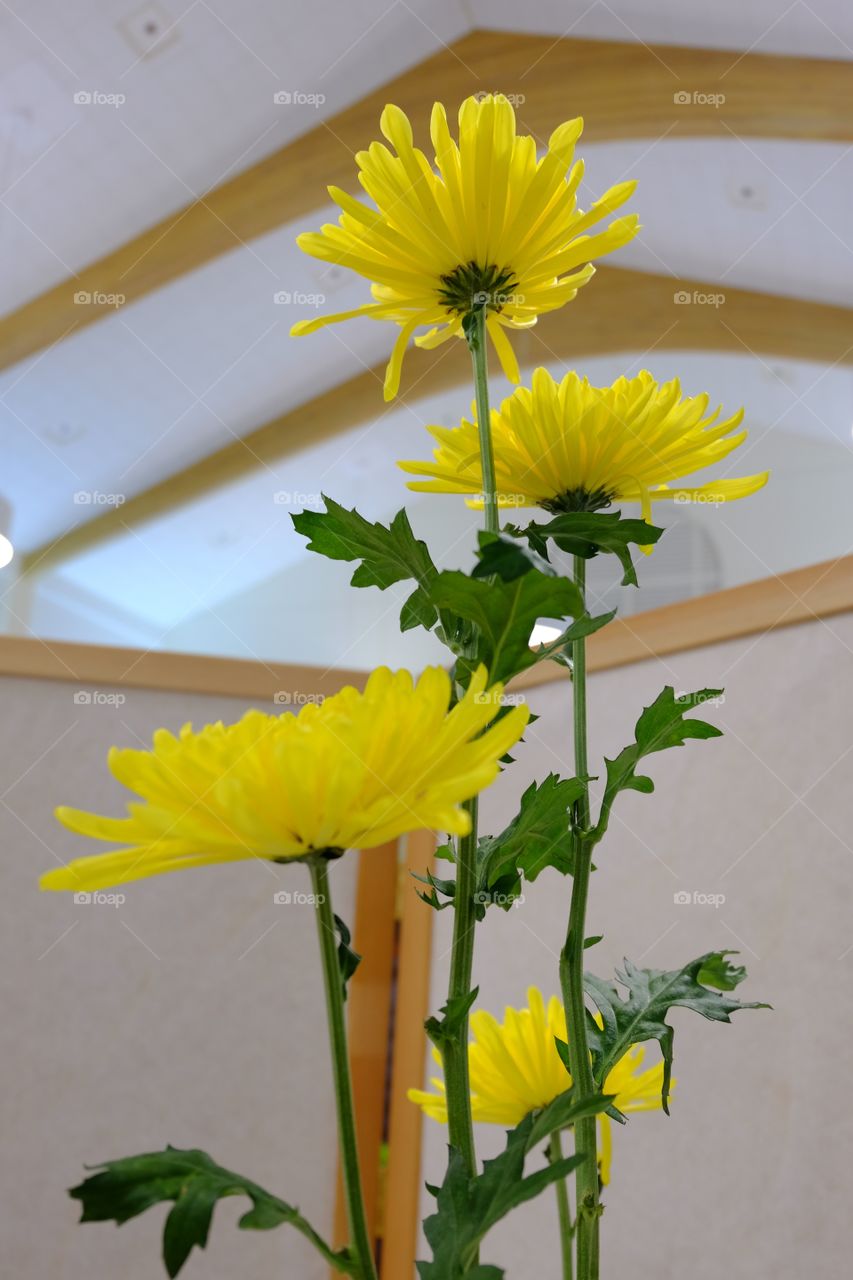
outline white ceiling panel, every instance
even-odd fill
[[[627,0],[530,0],[522,7],[512,0],[469,0],[475,26],[567,36],[716,48],[843,59],[853,57],[853,11],[846,0],[738,0]]]

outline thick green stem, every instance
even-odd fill
[[[574,1244],[574,1225],[572,1221],[568,1178],[563,1178],[555,1184],[557,1200],[560,1232],[562,1267],[562,1280],[573,1280],[574,1272],[573,1258]],[[548,1148],[548,1158],[551,1163],[558,1163],[563,1156],[560,1132],[556,1130],[551,1136]]]
[[[476,889],[476,866],[478,831],[478,804],[475,796],[465,806],[471,818],[470,833],[458,841],[456,885],[454,900],[454,925],[447,1003],[464,1000],[471,991],[476,920],[474,896]],[[449,1144],[460,1152],[471,1174],[477,1174],[477,1165],[471,1110],[468,1059],[468,1021],[465,1017],[453,1039],[444,1043],[442,1053],[448,1112]],[[489,403],[485,321],[485,309],[474,312],[467,333],[471,353],[480,442],[486,530],[497,532],[498,520]]]
[[[497,533],[499,529],[499,520],[490,414],[486,337],[486,310],[481,307],[472,316],[473,321],[469,336],[469,345],[472,357],[483,487],[485,527],[488,532]]]
[[[342,1168],[351,1250],[359,1266],[359,1280],[376,1280],[375,1260],[367,1225],[360,1174],[355,1117],[348,1052],[342,975],[338,959],[337,938],[329,888],[327,863],[321,858],[315,858],[310,865],[323,972],[332,1059],[334,1087]]]
[[[571,900],[567,936],[560,960],[560,977],[567,1022],[570,1067],[575,1091],[580,1100],[595,1094],[588,1043],[583,978],[585,924],[593,842],[589,836],[590,818],[588,784],[585,639],[572,642],[572,678],[575,774],[583,783],[583,792],[575,807],[573,845],[574,862]],[[577,1201],[576,1240],[578,1280],[599,1280],[599,1199],[595,1117],[578,1120],[575,1127],[576,1152],[586,1158],[576,1171]],[[585,560],[574,556],[574,579],[582,595],[585,589]]]
[[[458,841],[456,885],[454,899],[454,924],[448,992],[448,1003],[466,998],[471,990],[476,919],[474,896],[476,885],[476,858],[478,821],[478,805],[475,797],[465,805],[471,817],[471,832]],[[468,1058],[468,1021],[466,1017],[453,1040],[444,1041],[442,1053],[448,1112],[448,1134],[450,1145],[460,1151],[471,1174],[476,1174],[477,1168],[471,1109]]]

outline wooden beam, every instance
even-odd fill
[[[535,328],[515,333],[512,339],[523,368],[555,362],[573,365],[591,356],[655,348],[668,351],[710,351],[853,364],[853,310],[604,265],[574,304],[542,318]],[[75,527],[24,557],[24,572],[45,572],[84,552],[164,514],[176,510],[257,469],[274,466],[284,458],[382,414],[381,395],[384,365],[362,372],[126,501]],[[402,396],[410,405],[425,395],[468,385],[471,367],[463,342],[455,341],[433,352],[411,350],[405,362]],[[711,294],[723,299],[719,306],[695,301]],[[468,402],[460,398],[460,413]],[[393,334],[388,326],[389,351]],[[691,302],[675,301],[681,295]]]
[[[64,681],[83,686],[89,685],[182,691],[188,694],[210,694],[265,700],[282,711],[300,704],[307,695],[329,696],[346,685],[364,686],[366,671],[273,663],[194,654],[144,650],[65,642],[26,637],[0,636],[0,676]]]
[[[596,142],[631,138],[744,136],[837,141],[853,141],[853,63],[703,49],[476,31],[440,51],[87,267],[0,320],[0,368],[8,367],[104,316],[102,308],[74,304],[77,292],[124,295],[129,304],[244,243],[313,212],[322,205],[327,184],[356,189],[353,154],[378,136],[378,119],[385,102],[395,101],[411,115],[425,146],[429,111],[436,97],[453,106],[472,92],[498,90],[517,96],[521,127],[544,140],[559,121],[581,113],[586,119],[585,140]]]
[[[850,555],[644,612],[633,617],[618,618],[588,640],[588,670],[594,672],[748,636],[853,610],[853,559]],[[543,662],[512,681],[513,689],[520,690],[568,678],[567,670],[557,663]]]
[[[421,830],[407,836],[407,855],[400,887],[400,929],[391,1066],[387,1172],[380,1280],[400,1280],[413,1274],[420,1214],[422,1118],[421,1110],[407,1099],[407,1090],[413,1087],[422,1087],[427,1041],[423,1025],[429,1011],[433,911],[418,897],[414,875],[423,876],[434,868],[435,834]]]

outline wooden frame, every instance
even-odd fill
[[[288,697],[312,693],[328,696],[348,684],[362,687],[367,673],[345,668],[317,668],[304,665],[281,664],[185,653],[82,644],[28,637],[0,636],[0,675],[107,684],[122,687],[151,688],[276,701],[276,694],[282,694],[281,703],[286,706]]]

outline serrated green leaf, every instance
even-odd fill
[[[493,533],[481,530],[478,534],[478,562],[472,573],[472,577],[479,578],[497,577],[504,581],[512,581],[534,569],[550,577],[557,576],[555,569],[546,558],[540,555],[528,545],[508,533]]]
[[[569,1088],[550,1103],[534,1115],[533,1122],[527,1141],[528,1152],[541,1141],[550,1137],[554,1132],[575,1124],[578,1120],[607,1112],[611,1109],[615,1095],[597,1094],[582,1100],[575,1098],[573,1089]],[[558,1046],[565,1043],[557,1040]]]
[[[463,996],[451,997],[441,1009],[438,1017],[432,1016],[425,1021],[424,1026],[430,1040],[440,1049],[443,1043],[456,1041],[465,1024],[470,1010],[477,998],[479,991],[478,986]]]
[[[640,519],[624,518],[619,511],[611,513],[597,512],[575,512],[560,514],[546,524],[535,523],[518,532],[527,538],[534,550],[546,556],[549,538],[560,550],[589,559],[602,552],[616,555],[623,569],[622,585],[637,585],[636,571],[631,558],[630,545],[649,546],[655,544],[665,531]]]
[[[600,1088],[611,1069],[634,1044],[656,1039],[660,1044],[664,1063],[662,1102],[667,1113],[672,1066],[674,1030],[665,1020],[669,1010],[675,1006],[690,1009],[710,1020],[729,1023],[731,1013],[742,1009],[770,1007],[760,1003],[744,1003],[706,985],[701,979],[703,973],[719,974],[727,955],[735,952],[708,952],[679,969],[668,971],[639,968],[626,959],[623,970],[617,972],[615,977],[628,994],[623,995],[616,983],[604,981],[590,974],[585,974],[585,987],[601,1014],[602,1027],[590,1016],[587,1029],[590,1046],[595,1056],[594,1077]]]
[[[639,762],[647,756],[671,747],[681,746],[689,739],[706,739],[721,736],[722,731],[704,720],[685,718],[688,712],[719,695],[722,691],[709,689],[676,697],[672,686],[666,686],[652,704],[644,709],[635,726],[635,741],[621,751],[614,760],[605,759],[607,778],[599,821],[595,833],[596,840],[600,839],[606,830],[613,802],[618,793],[624,790],[634,790],[649,794],[655,789],[652,779],[636,772]]]
[[[508,1132],[505,1150],[494,1159],[485,1161],[482,1172],[474,1178],[470,1175],[460,1154],[451,1148],[446,1176],[436,1194],[437,1212],[426,1219],[423,1228],[433,1256],[431,1261],[417,1263],[419,1280],[469,1280],[473,1276],[481,1280],[492,1280],[504,1274],[498,1269],[473,1262],[480,1243],[490,1229],[514,1208],[532,1199],[544,1189],[572,1172],[584,1158],[574,1155],[550,1164],[530,1175],[524,1176],[524,1164],[536,1118],[531,1113],[514,1129]]]
[[[475,655],[464,663],[469,670],[481,662],[487,666],[491,682],[504,682],[537,662],[540,656],[529,645],[532,629],[539,617],[576,618],[585,614],[582,599],[575,585],[567,579],[548,576],[531,567],[527,572],[509,582],[499,580],[488,582],[470,577],[458,571],[443,571],[429,587],[429,597],[433,604],[474,624],[477,630]]]
[[[183,1150],[169,1146],[163,1151],[138,1155],[104,1163],[68,1194],[82,1203],[81,1221],[114,1221],[120,1225],[158,1203],[175,1201],[164,1228],[163,1257],[168,1276],[176,1277],[194,1247],[206,1247],[213,1212],[218,1199],[245,1194],[253,1205],[237,1224],[244,1229],[270,1229],[288,1222],[303,1234],[334,1267],[346,1274],[356,1276],[359,1269],[347,1251],[334,1251],[302,1216],[296,1208],[269,1193],[255,1183],[217,1165],[205,1152],[195,1149]]]
[[[478,857],[478,888],[485,892],[493,888],[498,879],[510,875],[517,879],[522,872],[525,879],[532,882],[547,867],[554,867],[563,874],[570,874],[572,869],[570,830],[572,807],[584,792],[583,783],[576,778],[562,779],[552,773],[541,783],[532,783],[522,795],[518,813],[499,835],[483,837],[479,842]]]
[[[746,967],[742,965],[733,965],[726,957],[734,952],[710,953],[708,960],[698,975],[698,981],[706,986],[713,987],[721,991],[733,991],[747,977]]]
[[[346,561],[361,560],[350,581],[354,587],[377,586],[381,591],[401,581],[414,580],[419,585],[403,605],[400,622],[403,632],[419,625],[430,631],[439,617],[428,597],[428,589],[437,572],[425,543],[415,538],[405,508],[399,511],[389,526],[369,522],[354,509],[348,510],[323,494],[326,512],[304,511],[291,516],[296,530],[308,539],[308,549],[331,559]]]

